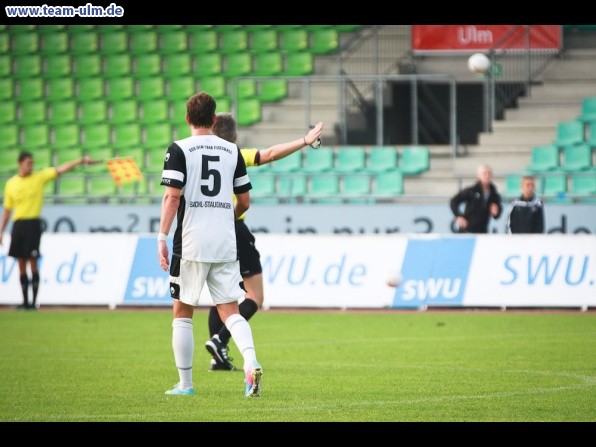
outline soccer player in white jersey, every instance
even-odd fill
[[[192,372],[194,345],[192,318],[194,307],[198,305],[201,291],[206,282],[219,314],[243,357],[245,376],[245,397],[260,396],[262,368],[257,359],[251,327],[245,318],[240,315],[238,301],[245,295],[242,290],[234,220],[249,209],[251,186],[245,163],[237,146],[213,134],[212,127],[215,122],[216,101],[209,95],[202,91],[188,98],[186,120],[190,127],[191,136],[174,142],[169,146],[165,156],[161,184],[166,187],[163,197],[158,242],[158,258],[162,269],[170,272],[170,290],[173,301],[173,328],[172,343],[175,362],[179,376],[179,383],[165,393],[172,395],[194,395]],[[172,251],[171,264],[166,240],[175,216],[177,220]]]

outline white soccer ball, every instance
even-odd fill
[[[475,53],[469,57],[468,62],[468,68],[471,72],[476,73],[483,74],[489,69],[490,65],[490,60],[485,54],[481,53]]]
[[[402,280],[402,275],[400,271],[392,270],[391,270],[387,272],[386,279],[386,284],[390,287],[397,287],[401,284]]]

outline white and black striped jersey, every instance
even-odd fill
[[[182,189],[181,199],[177,214],[177,225],[174,235],[173,256],[179,256],[183,259],[201,262],[229,262],[237,260],[237,253],[233,195],[250,191],[251,185],[243,158],[238,146],[214,135],[195,135],[175,142],[170,145],[165,156],[161,185]]]

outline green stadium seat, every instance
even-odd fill
[[[10,38],[9,34],[1,32],[0,33],[0,53],[3,54],[8,54],[10,51]]]
[[[392,171],[388,171],[375,174],[375,179],[372,194],[376,197],[388,197],[397,196],[403,194],[404,190],[403,173],[397,170]]]
[[[76,96],[79,101],[87,101],[99,99],[104,99],[105,97],[104,81],[103,78],[97,77],[90,77],[78,80],[76,86]]]
[[[223,62],[222,55],[218,53],[204,53],[202,54],[195,55],[195,62],[194,73],[196,77],[201,78],[208,76],[216,75],[222,75],[222,70]]]
[[[219,98],[228,96],[227,91],[227,80],[222,76],[209,76],[203,77],[199,80],[200,91],[208,92],[211,96]]]
[[[130,147],[140,147],[142,142],[141,126],[137,123],[130,123],[126,124],[114,125],[113,132],[114,137],[113,142],[113,147],[117,150],[121,150]]]
[[[561,148],[566,146],[584,143],[584,123],[578,120],[571,120],[569,121],[560,121],[557,125],[557,133],[553,144]]]
[[[290,202],[298,202],[302,200],[304,196],[306,196],[308,192],[308,176],[300,173],[295,173],[278,177],[277,193],[278,197],[282,198]]]
[[[596,125],[596,96],[588,96],[590,97],[585,97],[582,101],[580,114],[577,119],[585,124],[583,125],[595,123]]]
[[[12,35],[12,41],[11,50],[12,54],[18,55],[22,55],[33,54],[39,51],[39,41],[38,34],[33,32],[34,33],[20,33]]]
[[[2,147],[0,151],[0,174],[4,175],[6,174],[13,175],[18,172],[18,158],[21,150],[16,148],[8,148]],[[4,130],[2,125],[0,128],[0,137],[4,133],[3,130]],[[4,185],[2,183],[2,188]]]
[[[145,139],[144,144],[153,147],[163,147],[164,151],[174,140],[173,129],[170,123],[158,123],[146,127],[144,135],[145,135]]]
[[[335,161],[334,171],[340,173],[352,173],[364,171],[366,167],[366,151],[363,147],[351,146],[337,147],[337,157]]]
[[[140,78],[137,82],[137,98],[141,101],[149,100],[154,99],[161,98],[165,96],[165,84],[164,79],[160,76],[155,77]]]
[[[54,165],[59,166],[63,164],[82,157],[84,153],[82,149],[73,147],[67,148],[56,148],[54,151]]]
[[[141,170],[145,168],[146,162],[146,153],[144,147],[128,147],[117,151],[116,155],[119,157],[130,157],[134,159]]]
[[[130,34],[143,33],[150,31],[154,31],[156,30],[155,25],[126,25],[126,29]]]
[[[278,48],[279,43],[277,30],[274,28],[266,28],[262,29],[257,29],[250,31],[249,38],[250,46],[250,50],[256,53],[263,53],[267,52],[276,51]]]
[[[17,109],[15,101],[0,101],[0,125],[9,124],[15,121],[17,117]]]
[[[337,24],[332,26],[340,32],[344,33],[345,32],[355,32],[361,30],[363,27],[363,25],[347,25],[343,24],[341,25]]]
[[[93,31],[86,31],[82,32],[73,34],[71,32],[70,41],[70,53],[74,55],[75,54],[87,54],[96,53],[99,48],[98,39],[98,35]]]
[[[284,51],[289,53],[296,52],[300,52],[308,50],[309,46],[309,38],[308,31],[302,28],[295,28],[291,29],[286,29],[281,31],[280,38],[280,49]]]
[[[164,64],[163,73],[165,76],[172,77],[188,75],[192,73],[192,59],[190,55],[185,53],[179,54],[169,54],[164,57]]]
[[[398,152],[394,146],[376,146],[371,148],[367,161],[366,169],[368,172],[375,173],[394,170],[398,168],[398,161],[399,159]]]
[[[505,178],[505,188],[503,192],[503,196],[510,198],[519,197],[521,194],[521,183],[523,174],[517,173],[508,173]],[[536,187],[535,191],[538,195],[541,190]]]
[[[125,77],[132,73],[132,59],[130,55],[126,54],[111,54],[103,57],[103,66],[102,73],[104,77]]]
[[[275,196],[276,190],[276,183],[275,176],[271,175],[260,175],[251,176],[250,179],[252,187],[250,191],[251,196],[251,200],[256,199],[257,201],[260,199],[267,199],[271,198]]]
[[[258,83],[257,88],[257,98],[264,102],[273,102],[278,101],[287,97],[288,95],[288,85],[286,79],[274,79],[270,80],[264,80]]]
[[[158,36],[156,32],[152,30],[147,30],[136,32],[130,33],[130,27],[127,28],[130,34],[129,49],[130,54],[135,55],[151,53],[156,53],[158,49]]]
[[[153,174],[160,174],[163,170],[164,158],[168,147],[153,147],[147,151],[147,160],[146,169],[148,173]]]
[[[241,79],[233,81],[233,87],[232,94],[236,99],[241,100],[249,98],[254,98],[257,93],[257,85],[255,79]]]
[[[40,78],[30,78],[28,79],[18,79],[16,86],[15,99],[18,101],[41,100],[44,96],[44,81]]]
[[[57,147],[64,148],[71,147],[80,146],[80,129],[78,124],[62,124],[64,125],[55,126],[53,130],[52,147]]]
[[[11,57],[7,54],[0,54],[0,78],[6,79],[7,78],[12,75],[12,68]]]
[[[314,198],[318,202],[323,201],[320,199],[325,199],[325,203],[341,202],[341,197],[338,197],[340,189],[338,176],[334,174],[315,174],[310,177],[310,181],[308,193],[309,198]],[[333,199],[330,201],[327,199]]]
[[[103,55],[109,55],[113,54],[126,53],[128,50],[128,35],[123,27],[109,32],[103,32],[99,34],[99,52]]]
[[[135,97],[135,86],[133,78],[129,77],[119,77],[106,80],[106,93],[105,98],[109,101],[113,102],[131,98]]]
[[[286,55],[286,59],[285,70],[283,74],[287,76],[303,76],[312,74],[314,71],[314,63],[313,54],[307,51],[303,51],[301,52],[292,52]]]
[[[22,126],[39,123],[45,123],[46,119],[46,106],[44,102],[38,101],[30,101],[19,104],[17,111],[17,123]]]
[[[116,196],[118,192],[116,184],[110,174],[95,174],[88,176],[88,189],[89,201],[95,203],[111,203],[117,201],[117,197]]]
[[[257,53],[254,57],[254,69],[252,73],[253,76],[276,76],[282,73],[284,69],[284,57],[281,52],[274,51],[270,52]]]
[[[141,77],[146,77],[157,76],[161,74],[162,70],[161,61],[161,57],[157,54],[144,54],[135,56],[133,60],[132,71],[133,75],[138,78]]]
[[[83,55],[79,55],[73,58],[72,73],[73,77],[80,78],[93,77],[100,76],[102,72],[102,61],[100,56],[96,54],[87,54]]]
[[[588,127],[588,131],[585,139],[586,144],[593,148],[596,148],[596,123],[594,124],[590,124]]]
[[[33,153],[35,166],[34,170],[38,170],[42,168],[49,167],[54,165],[53,160],[53,154],[52,150],[47,147],[39,147],[30,151]]]
[[[309,47],[311,52],[316,55],[320,55],[333,53],[339,50],[339,32],[333,28],[323,28],[310,31],[310,40]]]
[[[215,29],[219,32],[226,32],[228,31],[242,28],[245,25],[234,24],[228,25],[230,24],[217,24],[219,25],[215,25]]]
[[[50,130],[48,125],[38,123],[22,127],[22,146],[28,150],[31,150],[44,147],[48,147],[50,142]]]
[[[199,30],[192,31],[189,36],[190,44],[190,53],[194,55],[202,54],[207,53],[213,53],[217,51],[219,43],[218,39],[218,35],[217,31],[210,29],[197,29]]]
[[[530,164],[527,168],[528,171],[536,173],[552,171],[559,169],[559,148],[554,145],[544,145],[542,146],[536,146],[531,149]]]
[[[15,124],[7,123],[0,126],[0,153],[6,150],[14,147],[19,144],[19,127]]]
[[[89,124],[102,123],[106,122],[108,118],[108,105],[106,101],[102,100],[95,100],[93,101],[85,101],[80,103],[80,110],[79,123],[85,125]]]
[[[566,172],[577,172],[589,170],[592,168],[592,149],[586,143],[573,146],[567,146],[562,149],[561,169]]]
[[[9,25],[8,27],[8,31],[12,34],[24,33],[33,32],[35,33],[37,29],[37,25]]]
[[[188,51],[188,42],[187,35],[185,31],[181,29],[177,29],[175,30],[161,30],[161,35],[159,41],[159,52],[164,55],[176,53],[184,53]]]
[[[72,61],[70,56],[66,54],[59,54],[44,57],[42,61],[42,74],[45,78],[70,76],[72,69]]]
[[[332,172],[334,167],[334,152],[332,148],[328,147],[321,147],[316,150],[308,150],[305,154],[303,172],[311,174]]]
[[[236,53],[245,52],[248,48],[248,35],[247,31],[241,28],[236,29],[223,30],[219,32],[219,40],[218,53],[225,55]]]
[[[576,173],[571,176],[569,192],[570,194],[580,196],[596,196],[596,172],[591,172],[586,174],[582,173]]]
[[[561,196],[567,194],[567,178],[566,174],[562,173],[552,173],[543,175],[543,195],[548,196]],[[518,192],[519,190],[519,183],[518,185]]]
[[[0,78],[0,100],[4,101],[5,100],[12,100],[14,92],[14,82],[12,78]]]
[[[262,116],[260,99],[252,98],[247,98],[242,100],[237,103],[237,122],[239,126],[249,126],[256,123],[260,121]]]
[[[70,175],[61,176],[57,179],[56,184],[57,188],[56,190],[60,202],[65,203],[74,203],[81,204],[87,202],[87,178],[85,175],[75,174],[68,174]]]
[[[115,101],[110,105],[109,112],[109,122],[116,125],[119,124],[123,124],[132,122],[136,122],[138,118],[138,102],[134,99],[124,99],[126,100]]]
[[[36,29],[39,34],[43,36],[45,34],[52,34],[60,32],[65,32],[66,30],[66,25],[38,25]]]
[[[247,52],[243,52],[241,53],[234,53],[226,55],[224,61],[224,69],[222,74],[228,78],[232,78],[245,76],[249,76],[252,74],[253,66],[253,61],[251,53]]]
[[[69,37],[67,33],[59,31],[57,32],[50,32],[40,35],[40,53],[45,55],[64,54],[68,52],[69,46]]]
[[[400,171],[405,175],[418,175],[430,170],[430,151],[428,147],[424,146],[406,146],[402,148],[399,167]]]
[[[273,161],[270,168],[273,173],[280,174],[285,174],[296,173],[302,170],[302,152],[298,151],[284,158]]]
[[[164,122],[168,121],[169,117],[169,104],[167,100],[159,98],[147,101],[142,101],[140,109],[140,120],[142,124],[151,124]]]
[[[179,126],[185,127],[184,131],[186,136],[187,128],[186,130],[187,125],[185,120],[186,112],[186,100],[188,97],[184,100],[172,102],[171,101],[170,106],[171,114],[170,123],[175,126],[181,125]],[[217,112],[221,112],[219,105],[217,105]],[[217,101],[218,100],[214,98]]]
[[[227,97],[221,97],[219,98],[213,98],[216,100],[217,106],[217,111],[220,112],[227,112],[231,113],[232,111],[231,100]]]
[[[182,100],[186,100],[192,95],[196,92],[196,82],[194,76],[182,76],[174,78],[168,79],[166,88],[167,94],[168,99],[175,101]]]
[[[370,201],[369,196],[371,192],[371,178],[369,174],[349,174],[343,176],[342,186],[340,194],[352,203],[367,203]]]
[[[83,146],[86,150],[94,150],[97,148],[104,148],[111,145],[111,130],[109,125],[104,123],[98,123],[96,124],[84,126],[82,134],[84,143]]]
[[[31,54],[27,55],[23,55],[17,56],[13,58],[14,65],[12,75],[18,78],[27,78],[40,76],[42,72],[42,60],[40,54]]]
[[[70,77],[62,77],[58,78],[53,78],[48,80],[47,85],[47,89],[45,97],[46,101],[56,101],[69,100],[74,97],[75,89],[75,84],[74,80]]]

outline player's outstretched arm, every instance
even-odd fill
[[[304,137],[299,139],[274,145],[268,148],[259,151],[260,157],[260,165],[265,164],[285,157],[301,149],[306,146],[311,145],[317,141],[320,137],[323,129],[323,122],[318,122]]]
[[[56,170],[59,176],[69,171],[82,164],[85,165],[90,165],[99,163],[102,161],[93,159],[88,156],[84,156],[71,161],[70,161],[56,167]]]

